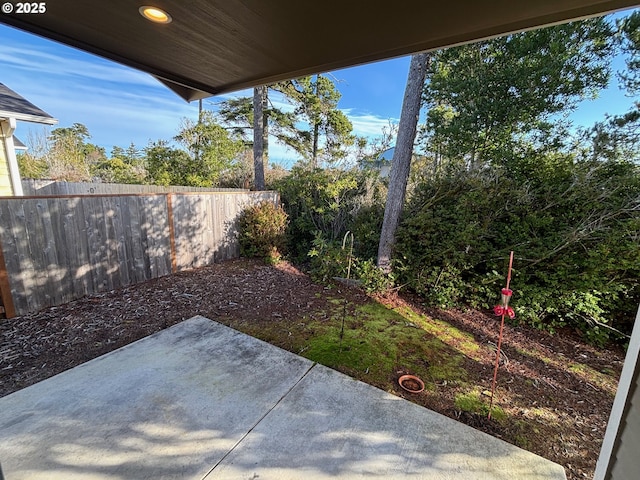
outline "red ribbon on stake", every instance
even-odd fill
[[[510,285],[512,268],[513,262],[514,252],[510,251],[510,256],[506,283],[506,287],[501,290],[501,304],[494,307],[494,314],[501,316],[501,322],[496,354],[495,364],[491,392],[490,404],[489,409],[488,418],[490,421],[497,378],[503,333],[505,315],[512,319],[515,318],[515,313],[512,307],[508,306],[508,304],[513,292],[509,287]]]

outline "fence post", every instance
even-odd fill
[[[16,313],[11,292],[9,278],[6,267],[2,245],[0,240],[0,294],[5,312],[5,316],[7,319],[15,317]]]
[[[167,207],[168,219],[169,231],[170,249],[171,267],[172,273],[176,273],[177,271],[176,251],[175,232],[174,224],[173,205],[173,194],[168,192],[167,197]]]

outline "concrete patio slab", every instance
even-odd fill
[[[382,477],[387,478],[474,480],[488,479],[564,480],[566,475],[560,466],[462,424],[207,319],[196,317],[25,389],[0,399],[0,459],[6,480],[41,479],[129,480],[134,479],[305,479]]]
[[[387,479],[523,480],[534,479],[565,479],[564,470],[558,465],[451,419],[317,364],[277,406],[206,478],[210,480],[245,479],[275,480],[300,479],[311,480],[343,478],[348,479],[382,478]]]
[[[65,479],[101,480],[106,479],[200,479],[249,431],[259,422],[313,365],[310,361],[279,349],[203,317],[196,317],[187,321],[0,399],[0,459],[6,480]]]

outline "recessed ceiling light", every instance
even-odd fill
[[[139,9],[140,14],[147,19],[153,22],[158,23],[166,24],[171,23],[172,19],[170,15],[161,9],[156,7],[150,6],[140,6]]]

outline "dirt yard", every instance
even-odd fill
[[[0,396],[6,395],[198,314],[202,315],[302,355],[324,363],[347,374],[484,431],[563,465],[570,480],[592,478],[625,354],[619,349],[597,350],[569,331],[553,336],[527,328],[506,325],[495,403],[500,408],[489,421],[485,415],[493,372],[498,322],[489,312],[426,310],[415,297],[401,295],[393,298],[371,299],[359,290],[338,285],[330,288],[318,285],[287,262],[273,267],[242,259],[162,278],[116,291],[93,296],[12,320],[0,320]],[[405,393],[396,383],[399,376],[406,373],[421,375],[428,387],[420,394]],[[340,337],[340,352],[315,349],[321,336],[334,335],[348,318],[344,346]],[[385,361],[365,366],[358,357],[370,352],[367,345],[381,342],[382,352],[393,351]]]

